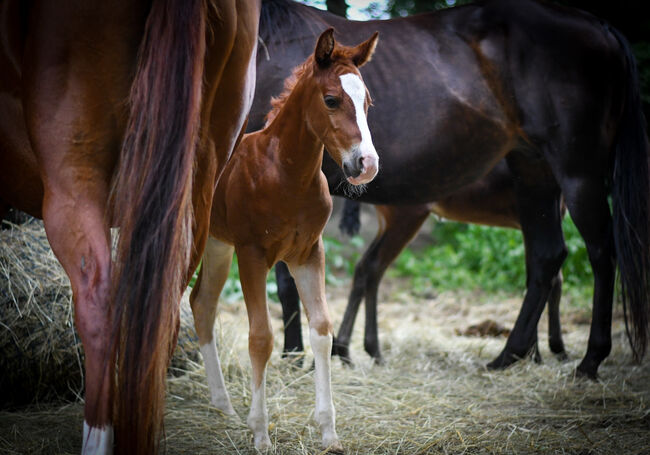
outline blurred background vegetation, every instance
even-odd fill
[[[418,248],[408,247],[399,257],[387,272],[386,279],[399,278],[407,281],[414,294],[429,295],[438,291],[458,289],[513,293],[523,293],[526,281],[525,256],[522,235],[518,230],[488,227],[451,222],[425,223],[429,240],[424,247],[420,241]],[[632,44],[637,60],[646,119],[650,118],[650,16],[642,10],[645,2],[634,0],[561,0],[556,2],[591,12],[621,30]],[[303,2],[337,14],[355,19],[383,19],[427,12],[468,3],[472,0],[384,0],[365,2],[350,0],[300,0]],[[583,305],[590,305],[593,281],[584,243],[568,214],[562,223],[569,253],[563,267],[564,281],[564,296]],[[353,273],[355,265],[368,245],[360,235],[346,240],[338,236],[325,236],[328,285],[347,284]],[[242,297],[235,263],[224,293],[224,298],[237,299]],[[267,289],[272,300],[278,300],[273,271],[269,276]]]

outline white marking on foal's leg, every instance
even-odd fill
[[[84,420],[83,431],[82,455],[109,455],[113,454],[113,429],[111,425],[107,425],[103,428],[93,427],[89,426]]]
[[[315,418],[321,428],[323,446],[338,450],[342,450],[335,428],[335,411],[332,398],[331,383],[331,362],[332,334],[322,335],[318,334],[317,330],[313,326],[310,330],[310,340],[315,362],[315,375],[316,397]]]
[[[207,343],[200,347],[205,367],[209,387],[211,395],[211,403],[217,408],[227,415],[234,415],[236,414],[232,406],[226,387],[218,355],[215,338],[214,340],[214,336],[211,342]]]
[[[266,372],[264,372],[260,385],[257,388],[252,380],[252,389],[251,408],[247,419],[247,423],[254,435],[254,441],[255,447],[259,450],[266,450],[271,448],[272,446],[268,433],[268,414],[266,406],[265,393],[265,380]]]

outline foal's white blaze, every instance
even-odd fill
[[[376,175],[378,171],[378,156],[374,147],[368,125],[365,113],[364,106],[366,94],[365,86],[359,76],[353,73],[348,73],[340,76],[341,86],[345,92],[351,99],[355,108],[357,125],[361,134],[361,142],[359,145],[359,151],[362,158],[363,168],[359,176],[347,178],[349,182],[356,185],[366,183],[372,180]]]
[[[225,383],[217,351],[215,338],[211,342],[204,344],[200,349],[204,362],[208,383],[211,395],[211,403],[220,410],[226,414],[235,416],[235,412],[231,404],[229,396],[225,386]]]
[[[89,426],[84,420],[83,431],[82,455],[109,455],[113,454],[113,430],[112,426],[108,425],[102,428],[94,427]]]
[[[332,334],[320,335],[313,326],[310,330],[310,342],[314,356],[315,368],[316,402],[315,417],[321,429],[323,446],[326,447],[340,448],[339,440],[335,428],[335,409],[333,404],[331,386],[330,364],[332,343]]]

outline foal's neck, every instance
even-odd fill
[[[277,165],[296,176],[294,182],[303,186],[307,185],[314,181],[320,174],[324,147],[323,143],[308,125],[305,108],[303,103],[300,89],[294,89],[274,119],[265,129],[266,134],[277,139],[277,144],[275,152],[277,157]]]

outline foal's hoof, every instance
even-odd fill
[[[341,455],[345,453],[343,447],[339,441],[335,441],[326,446],[323,447],[323,450],[330,454],[339,454]]]
[[[256,449],[262,452],[268,451],[272,448],[272,444],[269,437],[267,433],[265,434],[256,434],[254,437],[254,444]]]

